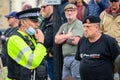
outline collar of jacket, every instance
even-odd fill
[[[53,19],[53,12],[48,18],[44,18],[44,20],[46,20],[49,21],[47,20],[52,21]]]
[[[110,7],[109,7],[105,10],[108,14],[112,15],[112,13]],[[116,13],[116,15],[120,15],[120,7],[119,9]]]

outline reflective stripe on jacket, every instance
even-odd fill
[[[34,69],[39,66],[39,65],[43,59],[44,57],[47,53],[46,54],[46,49],[42,44],[38,43],[36,45],[36,40],[35,42],[34,38],[32,38],[28,35],[24,33],[19,31],[22,35],[27,36],[33,43],[35,47],[35,49],[33,50],[28,46],[30,45],[26,45],[28,44],[20,37],[16,35],[11,36],[8,41],[7,48],[8,55],[19,64],[24,67],[28,68],[29,69]]]

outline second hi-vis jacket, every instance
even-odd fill
[[[9,38],[7,46],[7,51],[9,56],[16,62],[22,66],[27,68],[30,69],[34,69],[39,66],[42,61],[44,57],[44,55],[45,57],[47,53],[46,52],[46,48],[40,43],[36,43],[35,39],[32,37],[31,37],[27,34],[18,30],[18,32],[22,34],[23,36],[27,36],[29,40],[31,40],[35,47],[35,48],[33,51],[29,46],[28,44],[27,46],[27,44],[22,38],[17,35],[14,35]]]

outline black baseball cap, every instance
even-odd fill
[[[100,20],[99,16],[91,15],[89,16],[87,16],[83,21],[83,23],[87,23],[87,18],[90,22],[91,23],[100,23],[101,19]]]
[[[108,0],[111,2],[119,2],[119,0]]]

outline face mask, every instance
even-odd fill
[[[27,30],[26,28],[26,32],[30,35],[34,35],[35,33],[35,29],[34,29],[30,26]]]

